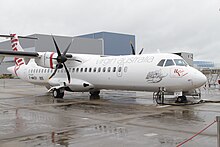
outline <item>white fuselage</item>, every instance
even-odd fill
[[[21,65],[17,71],[16,69],[17,76],[26,81],[30,82],[34,84],[43,85],[49,88],[49,87],[58,86],[64,84],[68,86],[71,91],[85,91],[107,89],[127,90],[144,91],[158,91],[158,87],[164,87],[168,91],[173,92],[184,91],[188,91],[199,87],[203,85],[206,81],[206,77],[199,71],[188,65],[185,66],[181,65],[175,65],[165,66],[165,62],[169,59],[173,60],[176,59],[183,59],[177,55],[173,54],[147,54],[139,55],[117,56],[105,56],[95,55],[75,54],[71,54],[82,60],[82,64],[71,60],[65,61],[71,76],[71,81],[69,84],[64,68],[58,70],[56,74],[53,78],[49,79],[50,75],[53,73],[54,69],[48,68],[44,68],[37,65],[33,59],[26,65]],[[162,59],[166,59],[162,66],[158,66],[158,64]],[[13,73],[15,73],[14,68],[8,68]],[[88,84],[90,86],[81,86],[84,84]]]

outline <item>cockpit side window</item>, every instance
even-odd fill
[[[165,61],[165,59],[163,59],[156,65],[159,66],[163,67],[163,65]]]
[[[177,66],[187,66],[187,63],[182,59],[174,59],[174,63],[175,62]]]
[[[166,64],[165,62],[165,66],[171,66],[175,65],[172,59],[167,59]]]

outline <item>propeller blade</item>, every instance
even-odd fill
[[[50,79],[55,75],[59,67],[59,64],[57,64],[55,70],[49,78]]]
[[[73,60],[77,62],[82,63],[82,61],[77,59],[70,59]]]
[[[135,55],[135,50],[133,45],[131,41],[130,40],[130,44],[132,49],[132,55]]]
[[[69,83],[70,83],[70,74],[64,62],[63,64],[64,66],[66,71]]]
[[[143,47],[139,53],[139,55],[141,55],[144,49]]]
[[[53,35],[52,34],[52,38],[56,48],[56,50],[58,54],[58,56],[61,56],[61,53],[57,44]]]
[[[66,54],[68,51],[73,41],[74,40],[72,40],[67,47],[63,53],[63,55],[67,55]]]

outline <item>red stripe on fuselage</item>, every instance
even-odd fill
[[[51,53],[50,58],[50,68],[54,69],[53,68],[53,60],[52,62],[53,59],[52,58],[54,54],[55,53]]]

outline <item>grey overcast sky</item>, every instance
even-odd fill
[[[20,35],[28,35],[36,33],[62,35],[72,36],[102,31],[106,31],[130,34],[136,35],[136,47],[139,51],[143,46],[145,49],[144,53],[154,53],[158,49],[162,52],[190,52],[194,54],[194,60],[201,60],[214,61],[220,63],[220,0],[1,0],[0,11],[0,34],[16,33]]]

